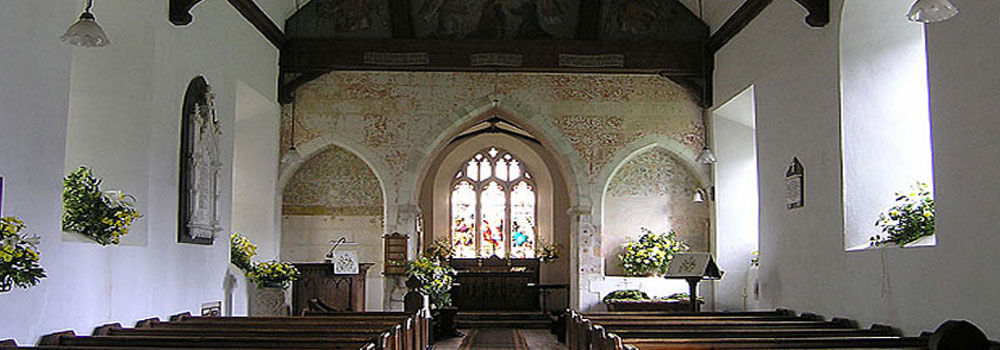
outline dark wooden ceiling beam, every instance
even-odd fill
[[[282,49],[286,41],[284,34],[281,30],[253,0],[227,0],[231,5],[249,22],[268,40],[278,49]]]
[[[774,0],[747,0],[737,9],[715,33],[711,35],[706,44],[706,50],[713,55],[740,32],[772,3]]]
[[[701,76],[701,47],[699,43],[651,43],[560,41],[543,40],[539,41],[473,41],[390,39],[344,40],[322,39],[297,39],[289,41],[282,52],[281,65],[284,73],[297,73],[321,70],[392,70],[415,71],[477,71],[603,73],[656,73],[666,76]],[[568,67],[560,65],[560,54],[585,55],[624,54],[624,64],[619,67]],[[427,53],[429,63],[417,65],[382,65],[366,64],[364,58],[366,52],[383,53]],[[485,66],[472,66],[470,56],[479,53],[520,54],[523,62],[519,67]]]
[[[799,4],[805,8],[809,13],[805,19],[805,22],[812,27],[825,27],[830,21],[830,0],[796,0]]]
[[[168,18],[169,22],[175,25],[181,26],[190,24],[192,22],[193,18],[189,11],[202,0],[169,0],[169,9]]]

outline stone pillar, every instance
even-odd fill
[[[600,276],[603,271],[602,266],[603,260],[601,256],[601,242],[593,221],[593,211],[590,205],[581,205],[570,208],[567,213],[571,218],[571,239],[572,251],[570,264],[575,273],[571,273],[570,304],[571,308],[583,310],[589,305],[593,304],[596,297],[590,293],[589,282],[595,275]]]

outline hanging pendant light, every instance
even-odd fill
[[[283,162],[290,163],[298,163],[302,158],[295,145],[295,137],[296,111],[297,97],[294,88],[291,94],[292,98],[291,113],[291,120],[289,140],[290,140],[290,146],[284,157],[282,159]],[[297,15],[300,8],[298,0],[295,0],[295,13]],[[295,34],[297,34],[298,23],[296,23],[295,30]]]
[[[958,8],[947,0],[917,0],[911,7],[907,17],[909,21],[920,23],[927,23],[940,22],[954,17],[958,12]]]
[[[88,0],[86,10],[80,15],[79,20],[72,24],[60,38],[64,42],[71,45],[83,47],[103,47],[109,45],[110,41],[103,30],[97,23],[94,16],[90,11],[93,5],[92,0]]]
[[[694,193],[692,200],[697,203],[701,203],[705,201],[705,190],[701,188],[697,188]]]
[[[716,158],[714,154],[708,146],[706,145],[697,156],[695,159],[696,162],[706,164],[711,164],[716,162]]]
[[[700,153],[696,156],[695,160],[697,163],[708,164],[716,163],[716,157],[709,147],[708,113],[707,109],[702,109],[702,119],[704,130],[704,146]],[[703,5],[701,0],[698,0],[698,18],[703,21]],[[702,59],[702,71],[705,76],[705,80],[709,79],[705,65],[704,56]],[[704,44],[701,50],[705,51]]]

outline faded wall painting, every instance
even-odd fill
[[[463,39],[534,39],[573,38],[577,27],[579,0],[412,0],[411,5],[413,27],[417,36],[422,38]]]
[[[697,41],[704,37],[706,32],[703,24],[695,17],[691,15],[690,10],[678,1],[646,0],[603,0],[601,23],[601,41]]]
[[[296,142],[301,145],[322,136],[331,136],[365,146],[375,157],[369,161],[382,163],[388,172],[383,179],[389,192],[405,176],[416,176],[405,171],[409,166],[426,160],[421,150],[433,147],[433,141],[450,125],[452,116],[465,114],[470,105],[494,93],[502,95],[501,109],[516,107],[519,113],[536,117],[540,127],[552,130],[567,141],[583,162],[580,166],[586,173],[579,176],[593,183],[618,150],[644,137],[655,135],[666,136],[696,153],[704,143],[700,109],[683,88],[668,80],[651,75],[598,75],[519,73],[379,72],[352,72],[342,71],[328,74],[297,90]],[[283,151],[288,149],[289,118],[287,114],[283,119]]]
[[[391,19],[388,0],[312,0],[287,22],[287,34],[294,37],[303,38],[326,38],[349,39],[374,38],[391,38]]]
[[[377,216],[382,214],[383,199],[379,181],[367,164],[355,155],[340,147],[332,147],[305,161],[285,187],[282,210],[284,215],[354,215]]]
[[[639,228],[644,227],[659,233],[676,230],[678,239],[688,244],[692,251],[708,251],[709,247],[708,237],[709,207],[704,203],[697,203],[692,200],[695,189],[699,187],[697,180],[685,166],[669,151],[659,148],[655,148],[643,152],[635,156],[621,167],[612,178],[606,191],[603,234],[605,270],[608,275],[624,275],[617,257],[621,252],[622,244],[631,239],[636,239],[642,234]]]

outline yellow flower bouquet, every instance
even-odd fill
[[[275,261],[267,261],[256,264],[248,273],[248,278],[262,288],[267,287],[286,289],[290,287],[291,283],[299,278],[300,272],[291,263]]]
[[[647,228],[641,227],[643,234],[638,240],[626,242],[622,247],[623,253],[619,255],[621,265],[628,276],[661,275],[666,273],[668,265],[673,258],[675,254],[689,250],[688,245],[676,239],[676,232],[672,230],[667,233],[656,234]]]
[[[22,221],[13,217],[2,217],[0,221],[0,292],[10,291],[13,286],[27,289],[38,283],[41,279],[46,277],[44,269],[39,266],[39,254],[36,246],[39,241],[37,236],[29,236],[21,233],[25,227]]]
[[[134,206],[134,198],[119,191],[102,192],[100,186],[102,181],[94,176],[92,170],[84,166],[79,168],[66,176],[64,180],[63,202],[64,210],[62,221],[62,230],[77,232],[103,245],[120,243],[121,237],[127,234],[132,223],[141,216]]]

